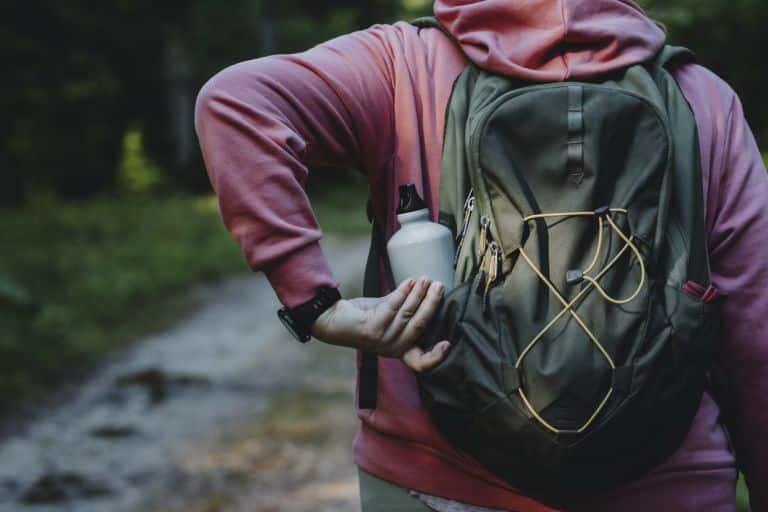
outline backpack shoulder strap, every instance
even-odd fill
[[[466,56],[460,43],[450,31],[434,16],[423,16],[410,21],[411,24],[419,28],[437,28],[450,39],[453,44]]]
[[[739,469],[743,469],[743,455],[740,447],[736,446],[732,434],[734,430],[738,428],[738,405],[736,401],[736,395],[732,382],[719,359],[707,370],[707,385],[710,393],[720,409],[720,422],[723,427],[728,441],[735,456],[736,464]],[[692,63],[696,61],[695,54],[687,48],[667,45],[658,54],[655,61],[658,67],[666,70],[682,64]],[[697,231],[700,239],[699,248],[699,255],[703,254],[704,258],[708,259],[707,250],[703,233],[703,206],[702,209],[702,217],[699,221]],[[688,188],[693,188],[692,183]]]
[[[696,61],[696,55],[689,49],[684,47],[668,45],[665,45],[660,51],[655,60],[660,67],[669,68],[681,64],[692,63]]]
[[[391,270],[386,250],[386,241],[383,229],[375,217],[370,196],[368,197],[367,208],[368,221],[372,224],[370,246],[364,273],[363,286],[363,296],[368,297],[381,297],[385,284],[382,279],[382,263],[384,267],[385,279],[389,280],[390,288],[392,288]],[[360,357],[360,363],[358,377],[358,408],[363,409],[375,409],[377,404],[378,390],[378,356],[372,352],[362,351]]]

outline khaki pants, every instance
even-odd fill
[[[359,477],[360,495],[362,512],[429,512],[432,510],[419,500],[418,498],[411,496],[407,490],[403,488],[385,481],[359,469]]]

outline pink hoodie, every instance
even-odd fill
[[[322,234],[303,189],[309,165],[326,164],[354,166],[366,173],[375,192],[374,208],[389,235],[395,230],[396,185],[415,181],[433,210],[437,211],[444,114],[454,80],[468,62],[438,29],[421,29],[401,22],[344,35],[299,54],[270,56],[230,66],[209,81],[198,96],[196,124],[205,161],[227,226],[242,247],[253,270],[264,271],[283,303],[292,306],[309,299],[319,285],[336,284],[318,242]],[[725,295],[724,361],[735,383],[742,429],[734,434],[743,458],[754,510],[768,510],[768,442],[768,245],[768,181],[765,169],[736,95],[724,82],[700,65],[683,65],[674,73],[696,116],[700,136],[712,281]],[[630,0],[437,0],[435,13],[459,40],[470,59],[485,69],[534,81],[556,81],[589,77],[651,58],[664,42],[664,34]],[[356,464],[368,472],[408,488],[478,506],[525,512],[549,509],[520,494],[451,447],[437,431],[420,404],[414,375],[399,360],[380,358],[378,408],[358,411],[362,426],[355,443]],[[569,510],[617,510],[734,511],[735,462],[718,419],[718,407],[707,393],[686,440],[671,458],[642,478],[604,496],[573,505]]]

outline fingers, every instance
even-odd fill
[[[409,279],[402,283],[396,290],[380,300],[379,304],[371,309],[367,309],[359,330],[362,348],[386,357],[402,357],[405,351],[412,347],[423,334],[439,305],[444,289],[441,283],[432,281],[425,276],[417,280]]]
[[[450,347],[449,341],[441,341],[434,346],[430,351],[425,352],[418,347],[413,347],[406,351],[402,358],[406,365],[414,371],[420,373],[429,370],[441,362]]]
[[[384,334],[384,339],[392,343],[396,343],[401,334],[409,323],[416,315],[422,303],[435,283],[430,283],[429,279],[423,277],[418,279],[408,295],[386,327]]]
[[[405,279],[396,289],[386,296],[385,300],[392,310],[393,314],[400,310],[410,294],[416,286],[417,282],[415,279]]]
[[[411,278],[405,280],[393,291],[383,297],[361,297],[350,300],[360,309],[366,311],[374,309],[378,307],[383,303],[387,305],[393,318],[399,310],[416,284],[416,280]]]
[[[405,319],[405,323],[401,326],[396,326],[400,329],[395,342],[399,354],[403,353],[414,345],[425,332],[431,319],[437,311],[444,289],[441,283],[432,281],[425,293],[419,300],[414,312],[405,308],[410,305],[407,300],[399,315]]]

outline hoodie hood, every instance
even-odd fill
[[[651,59],[660,49],[666,40],[663,32],[632,0],[436,0],[434,7],[435,15],[458,40],[469,59],[479,67],[488,71],[533,81],[557,81],[588,78]]]

